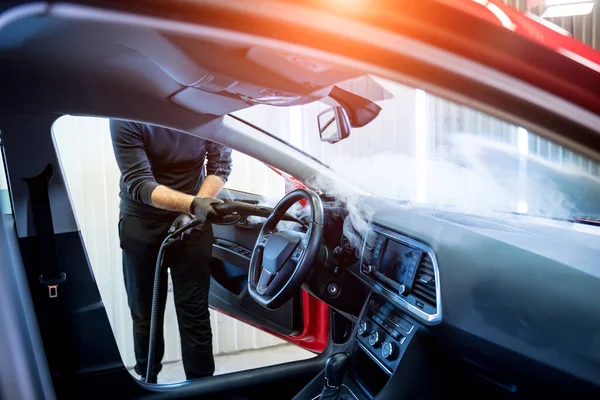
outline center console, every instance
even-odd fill
[[[417,399],[430,397],[437,389],[436,360],[430,328],[441,320],[439,273],[435,252],[426,244],[379,226],[373,225],[372,234],[365,240],[359,261],[347,270],[370,289],[370,294],[359,315],[353,335],[342,351],[331,356],[322,378],[316,378],[316,386],[321,386],[320,394],[309,399],[333,400],[352,399],[360,400],[383,399]]]
[[[386,385],[401,361],[407,349],[416,330],[415,322],[390,302],[374,294],[369,300],[358,326],[355,351],[350,371],[350,376],[360,387],[365,394],[369,397],[375,396]]]
[[[391,374],[394,370],[400,360],[405,349],[409,344],[411,335],[414,329],[414,324],[409,318],[405,316],[389,302],[375,296],[372,296],[362,319],[359,323],[357,341],[358,346],[368,353],[374,361],[380,365],[386,373]]]
[[[379,294],[372,292],[362,310],[353,337],[342,352],[334,354],[329,358],[324,373],[313,382],[314,388],[306,391],[312,395],[296,397],[303,400],[331,400],[412,399],[426,398],[431,396],[431,391],[435,389],[432,360],[428,331],[423,325],[397,305]]]

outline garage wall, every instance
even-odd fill
[[[459,105],[431,95],[427,95],[426,115],[428,154],[428,158],[433,158],[444,155],[446,148],[451,138],[458,134],[467,133],[510,145],[517,149],[518,131],[519,127],[464,106]],[[600,176],[600,166],[590,160],[534,134],[529,134],[527,148],[530,155],[538,156],[543,159],[551,162],[555,165],[562,165],[570,169],[596,176]]]
[[[569,32],[575,38],[597,49],[600,44],[600,31],[599,27],[600,19],[600,8],[597,2],[593,10],[589,15],[557,18],[551,18],[547,20]],[[527,11],[527,4],[528,0],[503,0],[504,3],[516,8],[521,11]],[[538,6],[531,9],[530,12],[536,15],[541,15],[544,11]]]

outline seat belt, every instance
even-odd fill
[[[53,175],[53,166],[49,163],[40,175],[24,179],[28,186],[32,212],[36,234],[34,244],[37,255],[29,258],[37,265],[31,265],[32,270],[38,275],[38,281],[44,289],[36,291],[36,297],[38,305],[38,319],[42,333],[48,363],[52,374],[56,377],[60,376],[69,360],[69,353],[65,354],[65,342],[67,338],[66,311],[63,305],[63,292],[62,287],[66,280],[66,274],[60,271],[56,246],[48,188],[49,182]]]

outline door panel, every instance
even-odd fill
[[[260,224],[248,224],[245,220],[235,225],[214,225],[213,259],[211,265],[211,274],[210,305],[217,310],[307,349],[319,352],[326,347],[328,339],[328,306],[302,290],[293,298],[277,310],[268,310],[253,300],[247,291],[247,278],[250,259],[255,242],[261,228]],[[260,196],[224,188],[219,198],[242,201],[257,202],[262,201]]]

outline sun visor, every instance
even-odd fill
[[[306,104],[321,99],[327,103],[327,96],[335,98],[334,93],[340,93],[340,89],[349,93],[342,105],[352,107],[356,112],[349,112],[353,126],[361,126],[371,120],[372,116],[366,117],[366,113],[358,113],[359,107],[365,103],[392,98],[392,95],[374,80],[367,76],[358,76],[362,72],[287,53],[261,48],[252,48],[245,53],[248,59],[271,72],[310,89],[310,96],[258,85],[216,72],[206,72],[190,87],[185,88],[172,95],[171,101],[179,105],[202,114],[225,115],[258,104],[266,104],[274,106],[286,106]],[[378,113],[373,104],[373,112]]]
[[[312,87],[316,90],[354,77],[361,76],[361,72],[353,69],[295,54],[276,50],[258,47],[253,47],[246,52],[246,58],[256,64],[267,70],[298,84]]]
[[[392,94],[364,72],[335,64],[304,56],[265,48],[254,47],[246,52],[246,58],[271,72],[273,72],[303,86],[309,85],[315,89],[311,96],[316,97],[326,97],[334,86],[374,102],[395,98]],[[329,99],[323,99],[323,101],[331,105],[337,104]],[[317,94],[323,96],[315,96]]]

